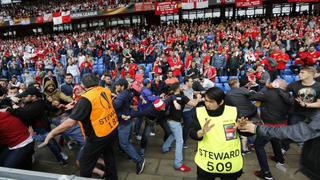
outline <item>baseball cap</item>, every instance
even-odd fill
[[[29,86],[25,91],[17,95],[18,98],[25,97],[29,95],[34,95],[38,97],[41,97],[41,93],[37,88],[33,86]]]
[[[161,99],[156,99],[153,103],[153,104],[155,108],[155,110],[159,111],[163,109],[166,105],[164,101]]]

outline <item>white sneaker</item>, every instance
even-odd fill
[[[150,136],[155,136],[155,134],[156,133],[152,132],[151,131]]]
[[[67,161],[68,160],[68,156],[63,152],[60,153],[60,154],[65,161]]]
[[[141,141],[142,137],[141,135],[136,135],[136,139],[139,141]]]
[[[287,169],[284,165],[284,164],[278,162],[277,164],[276,162],[276,168],[281,171],[284,172],[288,171],[287,170]]]
[[[283,155],[285,155],[287,151],[286,150],[281,148],[281,151]]]

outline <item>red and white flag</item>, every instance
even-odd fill
[[[182,3],[182,9],[197,9],[208,8],[209,4],[208,0],[183,0]]]
[[[65,11],[63,12],[57,12],[53,13],[53,24],[56,25],[66,23],[72,22],[71,21],[70,11]]]

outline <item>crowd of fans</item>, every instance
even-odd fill
[[[95,11],[101,10],[109,8],[111,9],[116,7],[128,5],[131,2],[128,0],[106,0],[108,1],[100,0],[74,0],[70,1],[66,0],[61,1],[57,0],[52,1],[44,0],[38,0],[34,1],[23,1],[20,3],[9,4],[5,4],[1,5],[1,9],[0,16],[5,17],[19,18],[43,16],[45,14],[63,11],[69,11],[72,13],[82,12]]]
[[[153,119],[157,119],[164,131],[166,140],[162,148],[163,153],[170,151],[172,141],[176,139],[175,169],[189,172],[190,168],[183,164],[182,147],[187,147],[187,141],[190,130],[192,135],[194,107],[199,106],[203,100],[201,93],[225,81],[226,77],[232,93],[244,95],[247,99],[234,102],[234,97],[227,92],[226,102],[244,111],[238,110],[242,115],[251,118],[257,117],[256,107],[251,101],[262,101],[261,119],[272,126],[283,126],[287,124],[289,110],[293,103],[292,97],[286,92],[288,83],[283,80],[287,73],[294,76],[299,74],[300,81],[294,82],[288,86],[296,101],[294,106],[303,112],[309,108],[318,109],[319,94],[320,86],[318,82],[303,90],[303,83],[309,83],[315,78],[319,82],[320,42],[320,16],[312,15],[294,17],[256,18],[241,20],[230,20],[216,24],[210,21],[165,24],[148,28],[143,27],[116,28],[83,32],[77,32],[25,37],[17,39],[0,40],[1,80],[2,100],[11,97],[14,105],[6,110],[22,120],[27,126],[31,126],[36,135],[35,141],[43,141],[50,128],[50,124],[59,124],[70,108],[78,99],[83,89],[79,83],[85,75],[94,73],[100,80],[100,85],[109,88],[113,93],[113,103],[120,122],[119,135],[120,146],[137,165],[137,173],[142,173],[144,162],[144,154],[147,144],[147,137],[153,133],[154,123]],[[29,99],[25,104],[41,100],[36,109],[48,107],[40,122],[22,113],[20,101],[17,96],[21,98],[27,95],[34,95],[36,100]],[[257,154],[261,168],[260,177],[272,177],[262,149],[268,141],[264,139],[256,139]],[[63,165],[67,164],[67,158],[54,139],[49,142],[49,147],[59,162]],[[129,141],[131,128],[125,125],[129,119],[134,119],[134,131],[136,138],[142,142],[140,150],[136,150]],[[276,154],[277,168],[284,170],[284,159],[278,150]],[[243,154],[247,154],[252,146],[248,145],[243,137]],[[182,134],[176,128],[178,124],[183,121]],[[168,114],[157,111],[165,111],[165,104],[170,106]],[[140,132],[142,122],[146,123],[145,130]],[[33,86],[41,91],[43,95],[35,93]],[[81,136],[80,127],[76,126],[75,131]],[[273,116],[268,116],[268,110],[277,113]],[[266,92],[263,94],[249,92],[248,90]],[[103,172],[96,169],[95,173],[103,176]],[[273,93],[280,93],[283,98],[276,97]],[[241,86],[240,93],[232,90]],[[130,111],[139,109],[139,113],[130,113]],[[269,93],[273,88],[282,90]],[[176,121],[167,123],[166,118]],[[280,142],[272,141],[274,146]],[[298,114],[296,120],[300,118],[302,114]],[[84,141],[77,142],[82,146]],[[309,115],[303,114],[303,118]]]

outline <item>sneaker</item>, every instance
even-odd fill
[[[185,143],[183,146],[183,149],[187,149],[188,147]]]
[[[273,180],[273,178],[270,172],[269,171],[267,172],[262,173],[261,171],[255,171],[254,174],[256,176],[263,179],[268,180]]]
[[[191,171],[191,168],[183,164],[180,166],[180,167],[175,169],[175,170],[183,172],[187,172]]]
[[[288,150],[286,150],[282,148],[281,147],[281,151],[283,155],[285,155],[287,151]]]
[[[151,131],[150,136],[155,136],[155,134],[156,133],[152,132]]]
[[[139,141],[141,141],[142,137],[141,135],[136,135],[136,139]]]
[[[138,174],[138,175],[142,173],[144,169],[145,163],[145,159],[142,160],[142,161],[136,164],[136,174]]]
[[[242,155],[244,156],[250,154],[252,152],[248,150],[244,151],[242,151]]]
[[[65,162],[66,161],[68,160],[68,156],[63,152],[60,153],[60,154]]]
[[[162,153],[165,154],[170,152],[172,148],[171,147],[167,150],[163,150],[162,148]]]
[[[76,142],[74,141],[69,141],[67,144],[68,148],[71,150],[76,146]]]
[[[285,165],[279,162],[276,163],[276,168],[281,171],[284,172],[288,171],[286,170],[288,169],[284,166]]]

